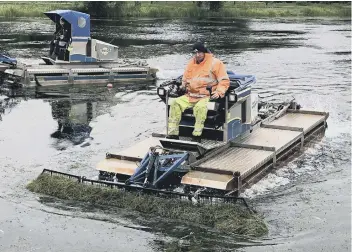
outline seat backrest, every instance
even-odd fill
[[[208,108],[207,117],[204,124],[206,128],[212,129],[216,129],[224,125],[225,120],[225,116],[224,107],[225,99],[219,99],[216,101],[212,101],[208,102],[207,107]],[[180,123],[180,127],[193,127],[195,123],[195,119],[193,110],[194,109],[190,108],[185,110],[182,114],[182,115]],[[167,108],[170,114],[170,106],[176,98],[170,97],[168,100],[168,104]]]

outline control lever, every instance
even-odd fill
[[[212,87],[211,86],[207,86],[206,89],[207,90],[208,90],[210,98],[211,100],[212,92]]]

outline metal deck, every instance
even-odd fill
[[[307,136],[324,127],[328,117],[328,113],[310,111],[293,111],[289,110],[283,116],[269,123],[260,125],[262,126],[255,130],[248,136],[236,143],[229,143],[225,146],[211,153],[204,158],[192,164],[194,169],[185,175],[180,183],[207,187],[224,190],[239,190],[246,179],[265,167],[275,164],[279,155],[291,149],[297,145],[302,147]]]
[[[291,150],[297,146],[302,148],[305,141],[308,136],[325,127],[328,113],[323,112],[292,110],[287,110],[285,114],[280,117],[269,122],[262,123],[259,127],[255,128],[252,133],[237,141],[227,143],[209,140],[202,140],[201,147],[210,151],[201,159],[191,164],[192,170],[183,176],[181,183],[189,185],[198,186],[230,191],[235,190],[240,190],[242,184],[254,178],[259,171],[264,170],[275,164],[277,160],[286,152]],[[148,151],[150,147],[160,145],[160,139],[171,142],[179,140],[166,140],[164,134],[153,134],[153,136],[125,150],[116,153],[115,158],[108,158],[100,162],[97,167],[98,170],[127,175],[133,175],[139,163]],[[191,138],[181,137],[179,142],[189,142]]]
[[[113,152],[119,158],[105,159],[97,164],[97,170],[103,170],[109,172],[127,175],[133,175],[135,171],[139,164],[138,162],[142,160],[144,156],[148,151],[150,147],[155,146],[161,146],[160,139],[165,140],[165,134],[154,134],[154,136],[148,138],[124,150]],[[205,149],[212,149],[223,145],[226,143],[219,141],[209,140],[205,140],[199,145]],[[180,137],[180,141],[174,140],[167,140],[170,142],[188,142],[192,139],[189,137]]]
[[[92,68],[74,68],[70,69],[64,68],[57,68],[52,66],[50,67],[46,66],[44,69],[44,67],[40,68],[36,67],[37,68],[29,68],[27,69],[28,73],[33,74],[44,74],[65,73],[70,73],[68,72],[75,73],[107,73],[111,72],[111,71],[115,73],[130,72],[146,72],[150,69],[146,68],[128,67],[103,68],[98,68],[100,67]]]
[[[122,157],[118,159],[112,158],[114,159],[105,159],[97,164],[97,169],[99,170],[126,175],[133,175],[135,171],[138,166],[138,161],[141,161],[145,155],[148,151],[150,147],[160,145],[160,139],[162,138],[156,137],[151,137],[144,140],[124,150],[114,153],[114,154]]]

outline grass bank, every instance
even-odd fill
[[[198,7],[192,2],[168,2],[167,4],[163,2],[156,2],[152,4],[144,3],[138,7],[131,5],[124,6],[123,15],[129,17],[157,17],[180,18],[228,17],[239,18],[244,18],[248,17],[253,18],[276,17],[351,17],[351,3],[316,4],[304,2],[290,3],[291,4],[271,2],[267,4],[264,2],[235,2],[224,2],[222,8],[217,12],[209,11],[206,6]]]
[[[44,17],[43,12],[59,9],[71,9],[76,6],[69,2],[18,2],[14,1],[12,2],[1,2],[0,7],[0,16],[8,18],[19,17]]]
[[[115,189],[92,186],[77,183],[76,181],[58,176],[52,176],[42,173],[39,177],[27,185],[27,189],[33,192],[53,196],[61,199],[87,202],[98,205],[114,206],[120,208],[132,211],[136,211],[146,215],[156,216],[169,219],[185,221],[185,223],[191,223],[209,226],[222,232],[226,232],[257,237],[266,234],[268,230],[262,218],[255,214],[252,214],[247,210],[237,206],[224,204],[214,205],[207,204],[195,205],[188,201],[184,201],[173,199],[166,199],[148,195],[140,195],[130,192],[125,192]]]
[[[277,17],[332,17],[351,18],[351,2],[331,3],[295,2],[288,3],[272,2],[232,2],[224,1],[221,9],[217,12],[209,11],[207,5],[203,4],[200,8],[193,1],[177,2],[141,2],[137,5],[132,1],[127,1],[115,7],[109,7],[106,15],[110,18],[142,17],[157,18],[193,18],[216,17],[235,17],[243,18],[247,17],[254,18]],[[69,9],[89,12],[84,6],[84,2],[2,2],[0,6],[0,16],[9,18],[14,17],[43,17],[43,12],[58,9]]]

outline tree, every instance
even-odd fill
[[[223,6],[223,2],[219,1],[210,1],[209,4],[209,10],[211,11],[218,12],[221,8]]]
[[[121,16],[125,2],[121,1],[87,1],[83,3],[84,9],[84,11],[95,17],[117,17]],[[135,2],[135,6],[138,6],[137,2]]]
[[[126,2],[122,1],[114,1],[110,2],[109,0],[108,4],[109,8],[108,15],[110,17],[121,17],[122,15],[124,6]]]
[[[91,16],[96,16],[105,17],[107,16],[108,6],[108,2],[102,1],[97,2],[95,1],[86,1],[83,6],[86,12],[90,13]]]
[[[197,8],[198,7],[202,7],[203,2],[201,1],[196,1]]]

